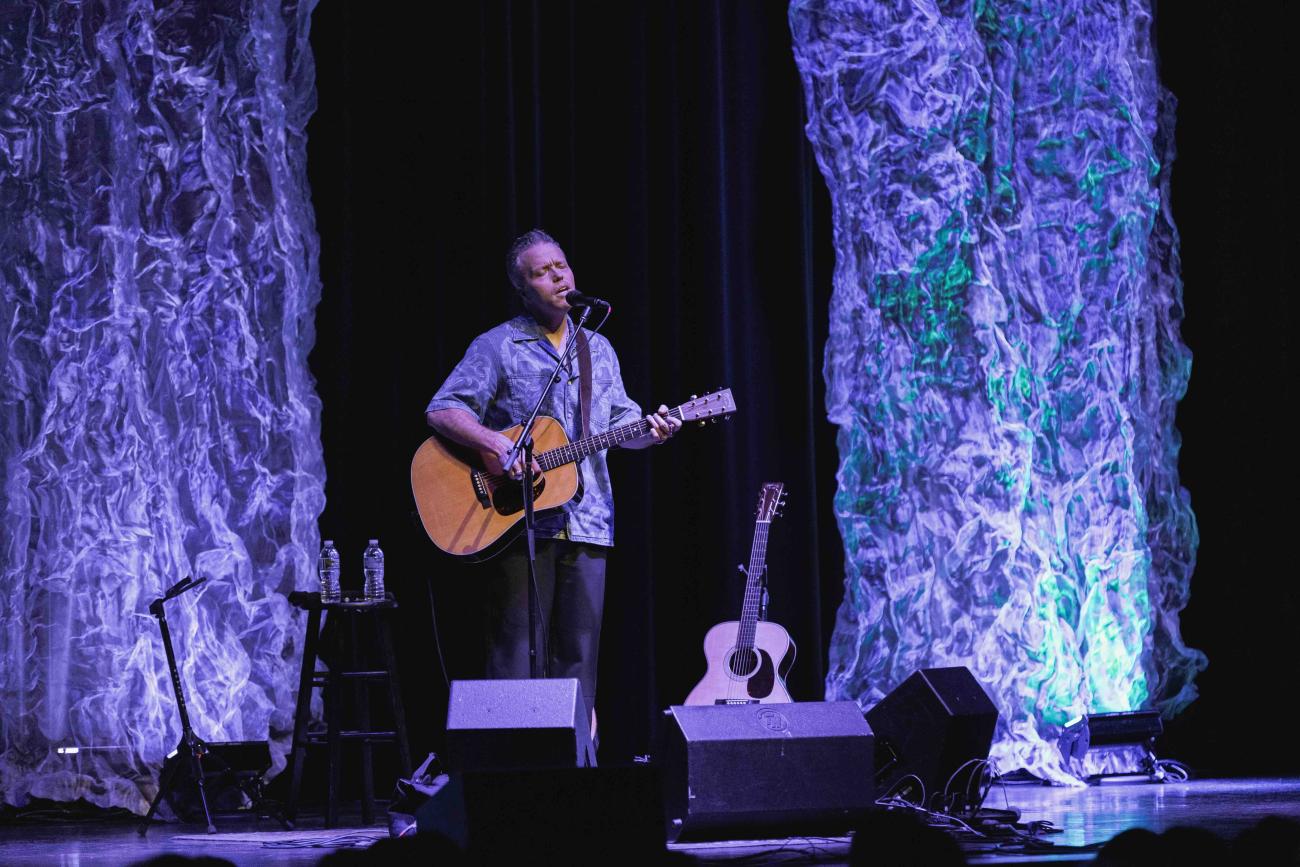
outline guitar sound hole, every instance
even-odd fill
[[[505,479],[495,484],[492,490],[492,503],[498,514],[505,516],[511,516],[524,511],[524,506],[520,484],[509,479]],[[539,498],[546,487],[546,476],[544,473],[536,477],[534,484],[534,499]]]
[[[728,667],[732,675],[738,678],[745,679],[750,677],[757,672],[762,659],[754,648],[747,649],[733,649],[729,657]]]

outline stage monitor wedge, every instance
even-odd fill
[[[982,771],[990,750],[999,712],[974,675],[965,667],[919,669],[865,714],[877,739],[877,787],[881,795],[897,794],[933,810],[961,811],[975,805]],[[924,787],[923,797],[912,781],[904,777],[916,777]]]
[[[452,681],[446,728],[446,764],[450,770],[509,770],[533,768],[593,767],[596,763],[595,752],[590,739],[588,719],[579,680],[566,679],[472,680]]]
[[[665,711],[665,728],[658,758],[663,776],[667,836],[673,841],[789,836],[795,834],[835,834],[848,832],[873,803],[874,742],[871,730],[854,702],[800,702],[741,705],[674,706]]]

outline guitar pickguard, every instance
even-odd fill
[[[758,669],[749,679],[746,686],[748,695],[754,699],[761,699],[770,696],[775,684],[776,674],[774,665],[771,657],[766,650],[758,649],[760,657],[760,663]]]

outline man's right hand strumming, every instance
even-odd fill
[[[505,475],[517,479],[522,477],[523,461],[521,452],[507,472],[503,465],[515,443],[508,437],[483,425],[469,413],[456,409],[446,409],[426,413],[426,420],[430,426],[451,440],[480,451],[484,467],[491,475]],[[542,469],[535,459],[533,465],[534,474],[541,475]]]
[[[522,478],[523,462],[523,451],[519,453],[514,462],[507,470],[504,465],[515,443],[499,432],[489,431],[492,437],[492,441],[490,447],[481,451],[485,468],[490,474],[497,475],[504,474],[514,479]],[[535,459],[532,464],[534,476],[540,476],[543,471]]]

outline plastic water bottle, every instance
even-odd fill
[[[385,596],[384,571],[384,553],[379,547],[377,539],[370,539],[363,555],[364,589],[364,597],[368,600],[383,600]]]
[[[322,603],[333,603],[341,601],[340,568],[340,558],[332,540],[324,540],[318,562],[318,570],[320,582],[320,594]]]

